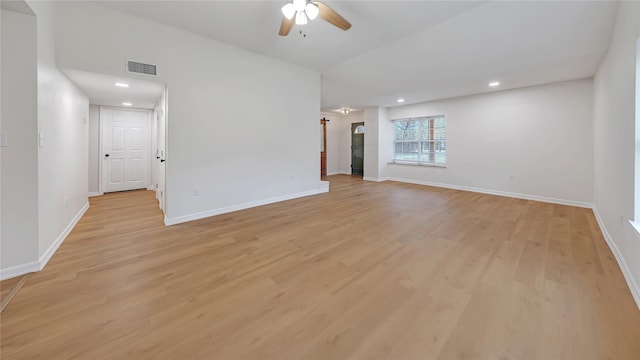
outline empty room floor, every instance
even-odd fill
[[[112,359],[452,359],[464,358],[563,359],[640,359],[640,313],[590,210],[454,190],[390,182],[374,183],[340,175],[330,177],[330,193],[263,206],[165,228],[152,191],[115,193],[91,199],[91,207],[43,271],[32,275],[1,315],[2,359],[53,358]]]

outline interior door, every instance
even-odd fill
[[[352,171],[352,175],[363,175],[364,146],[364,131],[365,127],[363,122],[359,123],[352,123],[351,130],[351,152],[352,162],[351,167]]]
[[[102,108],[102,155],[103,193],[139,189],[146,189],[149,185],[149,150],[150,128],[149,124],[150,112],[141,110]]]
[[[324,118],[320,120],[320,125],[321,147],[320,157],[321,171],[321,177],[325,177],[327,174],[327,168],[326,145],[326,123],[329,121]]]

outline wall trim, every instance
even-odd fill
[[[19,276],[24,275],[28,273],[40,271],[40,265],[39,261],[34,261],[18,265],[8,268],[0,270],[0,281],[1,281]]]
[[[165,215],[164,224],[168,226],[201,219],[227,213],[246,209],[274,203],[293,199],[325,193],[329,191],[328,187],[326,188],[321,188],[303,192],[274,197],[262,200],[244,203],[216,209],[209,210],[182,216],[170,218]]]
[[[89,192],[88,195],[88,197],[92,197],[105,195],[103,193],[99,192]]]
[[[367,181],[380,182],[386,181],[389,180],[393,180],[390,178],[377,178],[373,177],[363,176],[363,180]],[[399,181],[398,179],[397,181]],[[406,182],[405,180],[404,182]]]
[[[585,202],[555,198],[545,197],[535,195],[507,192],[488,189],[463,186],[417,180],[391,177],[387,177],[371,181],[392,181],[437,187],[474,192],[500,196],[502,196],[536,201],[586,208],[592,208],[594,204]],[[369,180],[366,177],[365,180]]]
[[[605,240],[615,257],[638,308],[640,309],[640,287],[633,275],[619,249],[606,228],[604,222],[601,217],[595,204],[592,208],[597,222]]]
[[[60,246],[64,241],[76,225],[86,212],[90,206],[87,201],[74,217],[67,226],[60,234],[47,250],[39,258],[40,267],[39,271],[43,269]]]
[[[341,171],[343,170],[335,172],[327,173],[327,176],[338,175],[342,174],[343,175],[351,175],[351,172],[349,171]]]

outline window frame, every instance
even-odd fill
[[[392,119],[394,135],[394,146],[392,164],[407,165],[413,165],[435,167],[447,167],[447,148],[446,125],[446,119],[445,115],[432,115],[426,116],[408,118]],[[397,124],[401,122],[406,123],[417,121],[421,125],[416,129],[406,129],[401,131],[417,131],[417,139],[398,140]],[[418,157],[417,160],[398,159],[398,143],[412,144],[416,144]],[[436,120],[442,120],[442,126],[439,128],[436,127]],[[426,155],[433,158],[424,160],[423,157]],[[425,147],[434,151],[424,152]],[[444,147],[441,151],[435,149],[439,147]],[[424,140],[425,130],[428,138]],[[444,158],[442,161],[438,161],[438,157]],[[443,129],[440,131],[435,131],[439,129]],[[429,146],[433,143],[433,147]]]

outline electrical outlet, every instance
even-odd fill
[[[68,208],[69,204],[69,196],[65,194],[64,199],[64,207],[67,208]]]
[[[193,196],[199,196],[199,189],[196,187],[194,187],[193,190]]]

